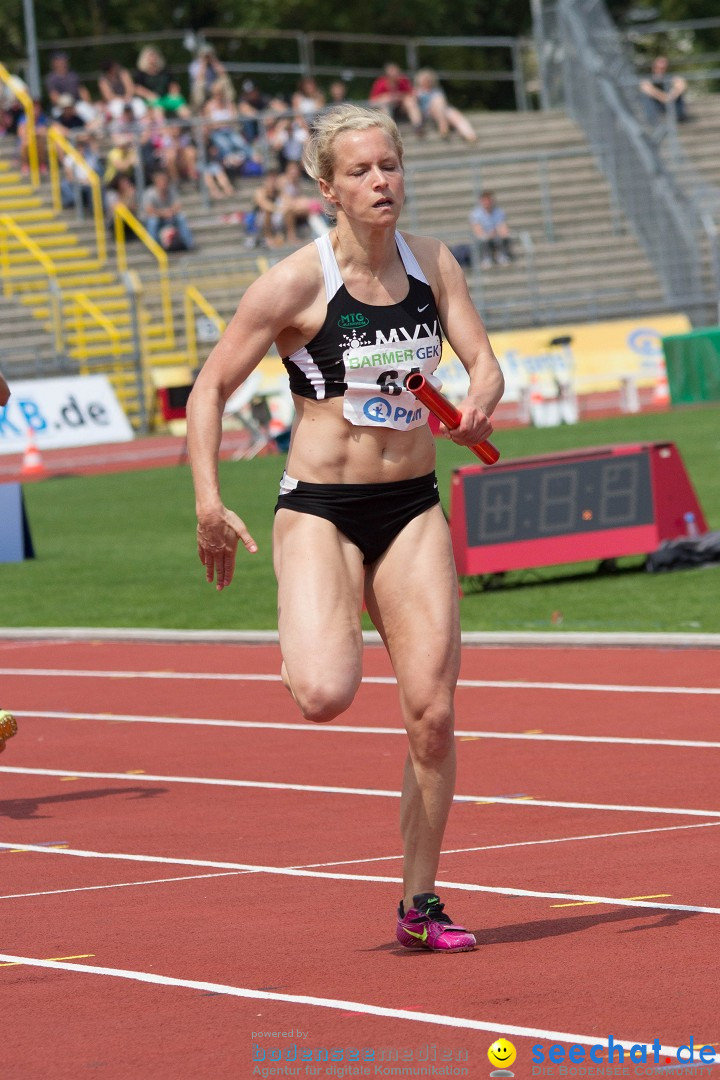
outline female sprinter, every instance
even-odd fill
[[[503,378],[457,262],[439,240],[402,234],[396,228],[404,200],[402,144],[395,123],[382,112],[341,104],[316,118],[304,161],[336,219],[335,229],[274,265],[246,291],[222,339],[213,350],[195,384],[188,407],[188,439],[196,493],[199,553],[208,580],[221,590],[232,581],[238,540],[252,553],[258,549],[243,520],[223,505],[216,473],[223,405],[275,342],[289,374],[297,414],[275,514],[273,549],[279,596],[278,616],[283,680],[306,720],[327,723],[349,707],[361,682],[362,639],[360,615],[362,597],[393,662],[409,744],[400,806],[404,847],[404,895],[398,911],[397,938],[403,946],[442,952],[469,951],[476,939],[446,915],[434,889],[442,839],[454,791],[453,701],[460,660],[458,589],[448,529],[439,501],[434,473],[434,439],[427,425],[428,413],[402,385],[411,369],[430,376],[440,360],[443,331],[470,375],[470,387],[453,440],[466,446],[487,439],[493,429],[489,419],[502,394]]]

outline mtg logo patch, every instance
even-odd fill
[[[369,324],[369,320],[363,313],[350,313],[352,314],[341,315],[337,325],[343,329],[352,329],[365,327]]]

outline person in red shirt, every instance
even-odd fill
[[[384,68],[384,75],[377,78],[370,89],[369,103],[382,109],[396,120],[408,119],[417,133],[422,132],[423,120],[412,83],[408,76],[404,75],[396,63],[387,63]]]

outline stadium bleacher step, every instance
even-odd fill
[[[61,228],[51,229],[46,226],[41,228],[35,227],[29,227],[24,229],[43,249],[50,248],[60,248],[64,245],[77,242],[77,237],[67,231],[67,227],[63,225]],[[8,239],[7,247],[9,251],[27,251],[23,243],[11,235]]]
[[[188,364],[188,355],[186,351],[182,350],[173,351],[152,353],[147,357],[153,367],[163,367],[173,365]]]
[[[37,207],[21,210],[13,213],[13,218],[17,224],[24,228],[27,223],[45,221],[49,222],[56,221],[55,213],[40,203]],[[0,213],[4,211],[0,210]]]
[[[98,344],[85,344],[81,349],[74,345],[68,348],[68,355],[73,359],[82,361],[87,358],[101,357],[105,358],[112,355],[126,356],[135,354],[135,346],[133,341],[123,341],[116,346],[109,344],[107,336],[103,336],[102,341]]]
[[[74,233],[70,233],[67,223],[48,219],[37,222],[24,222],[21,226],[27,234],[34,237],[38,236],[65,235],[77,235]]]
[[[22,210],[40,209],[43,207],[44,201],[41,196],[22,195],[13,197],[9,196],[4,196],[0,189],[0,214],[7,214]]]
[[[4,183],[0,178],[0,203],[4,203],[7,199],[26,198],[31,195],[31,190],[26,184],[18,184]]]
[[[90,258],[91,254],[90,249],[77,246],[71,247],[56,247],[47,253],[55,265],[64,262],[65,266],[58,266],[59,270],[63,271],[72,264],[73,269],[81,269],[84,265],[93,266],[97,264]],[[26,265],[30,267],[37,265],[37,260],[27,250],[23,245],[19,245],[14,251],[7,254],[7,262],[11,265],[17,266]],[[39,246],[53,248],[53,243],[49,242]]]

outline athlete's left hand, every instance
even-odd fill
[[[471,446],[488,440],[493,431],[492,423],[484,412],[481,404],[476,397],[471,395],[458,405],[458,410],[462,417],[460,425],[452,431],[445,431],[450,439],[459,445]]]

